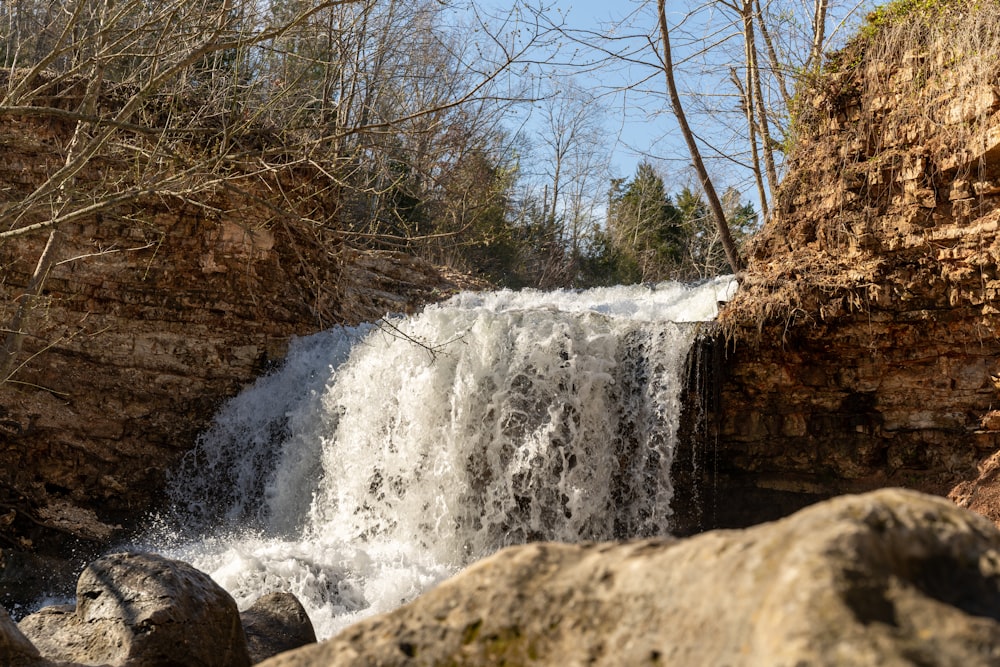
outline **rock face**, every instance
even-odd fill
[[[246,640],[235,601],[207,575],[184,563],[149,554],[117,554],[98,559],[85,569],[78,582],[76,606],[48,607],[23,619],[18,627],[46,659],[84,665],[143,667],[247,667],[251,664]]]
[[[78,580],[76,605],[49,606],[15,624],[5,610],[0,607],[0,664],[4,667],[80,667],[87,665],[134,667],[247,667],[280,653],[316,642],[314,629],[300,602],[291,594],[278,592],[264,595],[243,613],[238,613],[233,598],[203,573],[182,562],[151,554],[121,553],[102,558],[88,565]]]
[[[56,259],[38,304],[29,313],[26,336],[12,381],[0,384],[0,545],[6,550],[68,551],[67,536],[102,546],[153,502],[162,486],[163,474],[192,443],[221,402],[282,357],[288,339],[337,324],[354,324],[444,298],[458,287],[434,267],[398,253],[352,250],[333,232],[308,220],[274,214],[283,184],[252,177],[201,192],[197,201],[151,197],[62,225]],[[72,128],[55,121],[5,117],[0,123],[4,159],[0,164],[0,206],[19,200],[65,163],[63,151]],[[0,329],[11,322],[46,240],[45,233],[0,241]],[[75,176],[81,189],[117,176],[125,167],[99,159]],[[302,187],[318,187],[309,174],[300,174]]]
[[[961,481],[977,477],[977,464],[1000,447],[1000,421],[992,411],[1000,402],[1000,33],[1000,11],[994,3],[936,3],[867,31],[833,59],[801,98],[794,149],[771,217],[754,241],[741,291],[720,316],[727,348],[716,416],[718,477],[707,484],[705,525],[737,526],[834,494],[896,484],[944,494]]]
[[[551,665],[819,665],[996,664],[1000,657],[1000,535],[989,522],[942,499],[910,491],[889,489],[858,496],[845,496],[813,506],[781,521],[741,531],[714,531],[683,540],[583,545],[540,543],[510,548],[478,563],[400,610],[356,624],[327,642],[284,654],[263,663],[266,667],[329,667],[336,665],[546,664]]]

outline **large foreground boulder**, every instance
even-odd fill
[[[126,553],[106,556],[90,564],[78,579],[75,607],[69,605],[48,607],[23,619],[18,626],[45,659],[83,665],[145,667],[248,667],[250,663],[246,640],[235,600],[207,575],[182,562],[151,554]]]
[[[813,506],[785,519],[742,531],[715,531],[684,540],[582,545],[538,544],[509,548],[475,565],[403,608],[356,624],[329,641],[277,656],[261,664],[267,667],[330,667],[336,665],[538,664],[555,665],[880,665],[1000,665],[1000,532],[986,520],[937,497],[892,488],[858,496],[844,496]]]

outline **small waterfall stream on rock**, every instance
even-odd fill
[[[464,293],[413,316],[352,328],[338,328],[293,341],[284,364],[223,406],[214,423],[171,476],[171,511],[159,517],[141,546],[187,561],[212,575],[244,607],[267,591],[290,590],[304,603],[321,639],[362,617],[394,608],[466,565],[505,546],[533,540],[603,540],[667,534],[670,529],[672,487],[669,473],[675,446],[686,355],[698,331],[696,322],[714,319],[719,301],[729,298],[736,285],[728,276],[694,287],[671,284],[610,288],[584,291]]]

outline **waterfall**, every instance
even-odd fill
[[[271,590],[288,590],[302,599],[321,638],[361,617],[393,608],[466,565],[505,546],[533,540],[604,540],[669,534],[673,487],[669,475],[675,447],[686,354],[697,334],[696,322],[710,320],[736,287],[732,278],[721,278],[697,287],[669,284],[574,291],[464,293],[409,318],[390,318],[357,328],[339,328],[292,341],[284,364],[228,402],[170,478],[170,511],[159,518],[142,545],[185,560],[210,574],[244,606]]]

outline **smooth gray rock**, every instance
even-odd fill
[[[829,666],[1000,665],[1000,533],[990,522],[937,497],[896,489],[836,498],[813,506],[782,520],[740,531],[713,531],[684,540],[582,545],[540,543],[510,548],[478,563],[404,607],[353,625],[329,641],[277,656],[262,663],[263,667],[328,667],[352,665],[627,665]]]
[[[292,593],[282,592],[274,592],[263,596],[240,615],[246,635],[251,662],[255,664],[275,655],[313,643],[317,641],[313,626],[301,602]]]
[[[151,554],[124,553],[107,556],[90,563],[78,580],[75,606],[48,607],[21,620],[19,628],[46,659],[85,665],[108,665],[113,667],[247,667],[251,664],[235,600],[207,575],[182,562]]]

